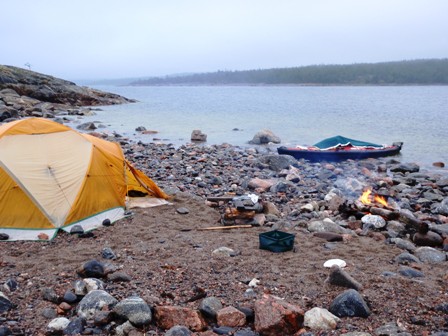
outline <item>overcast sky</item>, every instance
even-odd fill
[[[24,67],[29,63],[32,70],[70,80],[159,76],[178,73],[209,72],[220,70],[240,70],[324,64],[344,64],[448,57],[448,0],[442,0],[125,0],[1,0],[0,33],[0,64]]]

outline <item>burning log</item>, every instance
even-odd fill
[[[394,220],[400,217],[399,213],[395,210],[389,205],[387,200],[388,196],[387,195],[373,194],[371,189],[367,189],[357,200],[344,202],[339,208],[339,212],[340,212],[348,216],[355,216],[355,218],[360,219],[367,214],[371,214],[380,216],[388,220]]]
[[[255,211],[240,211],[235,208],[226,208],[224,215],[224,218],[227,219],[253,219],[255,215]]]
[[[344,215],[348,217],[353,216],[357,219],[359,220],[360,219],[366,214],[367,210],[362,204],[363,203],[359,202],[346,201],[340,205],[338,209],[339,212]],[[362,209],[358,208],[362,206]]]

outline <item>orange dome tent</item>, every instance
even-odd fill
[[[168,197],[153,181],[142,172],[136,169],[125,159],[121,148],[118,144],[77,132],[69,127],[46,119],[30,118],[11,122],[0,126],[0,233],[6,233],[10,240],[38,240],[42,232],[52,239],[60,228],[68,232],[74,224],[81,225],[85,231],[98,227],[107,219],[113,222],[125,216],[126,196],[131,189],[154,197],[167,199]]]

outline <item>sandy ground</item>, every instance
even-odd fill
[[[381,276],[384,271],[397,272],[399,265],[392,260],[403,251],[369,237],[356,237],[344,242],[333,243],[334,249],[327,249],[325,241],[300,228],[290,232],[296,234],[294,251],[275,253],[259,249],[259,234],[271,230],[268,226],[243,229],[204,231],[197,229],[219,225],[220,211],[206,206],[204,200],[179,192],[170,205],[134,210],[134,215],[109,226],[95,230],[93,238],[80,238],[61,232],[52,242],[0,242],[0,285],[12,278],[18,281],[20,287],[13,293],[2,290],[18,308],[0,315],[0,322],[9,326],[18,335],[37,335],[45,330],[49,320],[42,316],[42,309],[49,307],[56,308],[55,304],[43,300],[41,291],[49,286],[62,295],[78,277],[76,271],[86,261],[95,259],[110,263],[133,278],[129,283],[107,283],[106,289],[119,300],[136,293],[152,305],[165,304],[198,307],[199,301],[185,303],[201,289],[209,295],[219,297],[224,305],[253,307],[256,299],[267,291],[307,310],[314,307],[328,308],[333,299],[346,289],[325,284],[329,271],[322,266],[327,259],[338,258],[347,261],[346,271],[363,285],[362,295],[371,307],[372,315],[368,318],[343,318],[337,330],[327,334],[336,335],[350,331],[372,332],[376,328],[390,322],[396,322],[413,335],[424,335],[447,328],[447,317],[434,307],[448,301],[448,280],[446,263],[437,265],[422,264],[417,266],[426,276],[420,280]],[[261,280],[254,297],[246,297],[247,282],[254,278]],[[211,253],[222,245],[235,250],[236,256],[221,256]],[[101,250],[110,247],[119,257],[115,260],[106,260],[101,257]],[[180,207],[188,208],[189,214],[180,214],[175,210]]]

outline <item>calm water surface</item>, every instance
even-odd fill
[[[448,164],[448,86],[351,87],[251,86],[202,86],[130,87],[96,86],[101,90],[117,93],[130,98],[137,99],[139,103],[103,107],[92,120],[99,120],[111,129],[128,136],[136,136],[135,128],[141,125],[159,134],[140,136],[143,141],[151,142],[155,136],[166,142],[178,145],[189,142],[192,130],[199,129],[208,135],[207,144],[229,143],[233,145],[247,146],[254,134],[262,129],[269,129],[282,139],[282,145],[311,145],[325,138],[337,135],[383,144],[401,140],[404,144],[400,160],[408,162],[416,162],[426,166],[435,161],[443,161]]]

